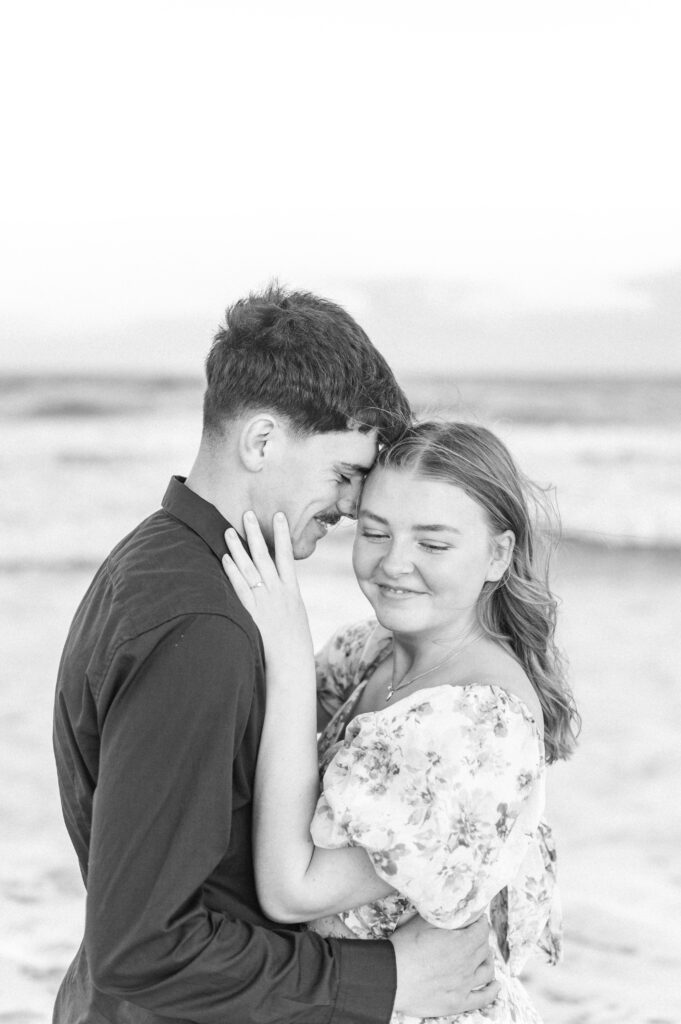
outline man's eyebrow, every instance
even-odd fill
[[[372,465],[364,465],[345,462],[340,462],[339,465],[342,469],[355,473],[366,475],[372,467]]]
[[[456,534],[462,534],[458,528],[444,524],[414,524],[413,531],[432,532],[446,532]],[[365,517],[377,522],[385,526],[389,525],[387,520],[377,514],[365,509],[361,509],[359,515],[361,517]]]

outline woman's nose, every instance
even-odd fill
[[[413,565],[403,544],[393,542],[382,558],[381,563],[381,568],[386,575],[393,577],[404,575],[413,571]]]

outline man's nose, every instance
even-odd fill
[[[341,495],[337,503],[337,508],[340,514],[349,518],[356,518],[363,480],[358,477],[344,485]]]

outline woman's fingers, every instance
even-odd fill
[[[245,540],[248,545],[248,551],[234,529],[230,527],[224,534],[229,553],[223,557],[224,570],[242,604],[251,615],[260,631],[267,659],[288,659],[291,650],[309,651],[312,658],[312,644],[306,611],[301,598],[294,567],[292,547],[285,516],[279,514],[273,523],[277,565],[272,559],[257,521],[251,512],[244,515]]]
[[[283,512],[277,512],[273,519],[273,528],[275,551],[275,562],[278,573],[283,582],[297,584],[297,579],[291,537],[286,517]]]
[[[232,585],[237,596],[248,612],[252,613],[254,609],[255,603],[252,589],[242,572],[229,554],[225,554],[222,559],[222,564],[225,572]]]
[[[259,524],[254,512],[248,510],[243,517],[244,528],[252,562],[260,578],[267,583],[274,583],[278,577],[277,569],[268,549]]]
[[[261,573],[245,549],[238,535],[234,529],[230,527],[225,533],[225,539],[231,559],[235,568],[240,574],[250,588],[256,588],[259,584],[263,582]]]
[[[280,512],[276,513],[273,519],[273,533],[275,553],[274,562],[271,556],[255,514],[250,511],[243,515],[244,530],[249,551],[247,551],[235,530],[230,527],[225,533],[225,538],[232,564],[232,573],[239,572],[249,588],[256,589],[261,583],[271,589],[278,581],[297,588],[297,578],[290,534],[285,514]]]

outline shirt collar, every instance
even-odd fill
[[[172,476],[162,502],[162,508],[175,518],[183,523],[200,537],[220,560],[227,550],[224,538],[224,532],[231,525],[222,515],[217,508],[186,486],[185,477]]]

